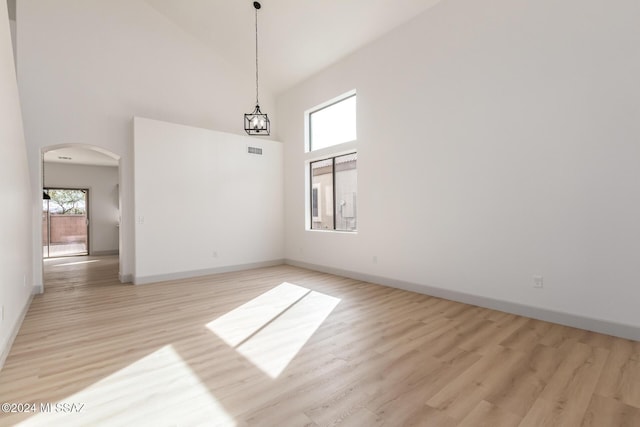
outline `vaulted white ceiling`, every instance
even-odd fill
[[[260,90],[266,89],[276,94],[298,83],[423,12],[440,0],[261,0],[262,7],[258,13]],[[253,0],[145,0],[155,9],[167,18],[206,44],[214,52],[229,62],[253,73],[255,66],[255,20]]]
[[[422,13],[441,0],[261,0],[262,7],[258,13],[259,39],[260,94],[267,90],[274,95],[293,86]],[[253,74],[255,70],[255,18],[253,0],[143,0],[160,14],[206,45],[215,54],[249,74]],[[46,162],[111,166],[117,166],[118,161],[101,153],[83,148],[67,147],[48,152],[43,156]],[[15,0],[8,0],[10,12],[15,13]]]

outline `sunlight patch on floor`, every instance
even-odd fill
[[[51,267],[57,267],[74,265],[85,264],[97,262],[101,261],[99,260],[89,260],[85,261],[71,262],[66,263],[56,264]]]
[[[235,347],[254,334],[309,292],[309,289],[285,282],[281,284],[209,323],[207,327],[230,346]]]
[[[285,282],[228,313],[209,323],[207,327],[256,366],[272,378],[277,378],[283,371],[338,304],[340,299]]]
[[[56,408],[66,408],[53,402],[50,413],[41,412],[19,424],[20,427],[41,426],[58,426],[62,427],[75,426],[101,425],[128,426],[195,425],[236,426],[234,419],[228,414],[170,344],[60,402],[68,405],[75,404],[76,411],[82,405],[80,412],[56,412]]]

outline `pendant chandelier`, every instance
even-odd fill
[[[253,5],[255,9],[255,49],[256,77],[256,105],[252,113],[244,114],[244,130],[250,135],[257,135],[266,136],[270,135],[270,122],[266,113],[262,113],[260,109],[258,97],[258,22],[257,13],[261,6],[260,2],[254,1]]]

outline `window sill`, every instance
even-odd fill
[[[306,228],[305,231],[321,233],[330,233],[341,234],[356,235],[358,234],[358,230],[351,231],[339,230],[319,229],[314,229]]]

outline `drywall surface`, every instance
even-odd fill
[[[33,288],[32,259],[32,242],[31,203],[32,198],[27,161],[25,140],[14,63],[6,2],[0,2],[0,95],[0,171],[0,193],[4,205],[0,213],[0,368],[3,363],[26,308]]]
[[[410,22],[278,97],[279,137],[285,146],[285,257],[295,262],[347,271],[533,307],[640,327],[640,262],[640,106],[639,3],[630,1],[578,0],[533,2],[452,0],[442,2]],[[327,153],[304,153],[304,111],[351,89],[357,90],[358,141],[352,145],[358,149],[358,234],[308,231],[305,227],[305,164]],[[543,288],[534,288],[534,276],[543,276]]]
[[[78,165],[47,162],[45,166],[45,186],[53,188],[74,188],[89,189],[89,215],[90,223],[89,246],[90,254],[94,255],[107,254],[114,254],[118,252],[119,245],[118,236],[119,217],[118,202],[118,167]]]
[[[127,278],[133,274],[133,150],[132,117],[138,115],[236,133],[243,133],[243,113],[252,107],[255,94],[255,76],[251,70],[236,70],[198,40],[168,20],[143,0],[60,0],[55,2],[41,1],[18,2],[17,15],[18,68],[33,191],[40,189],[41,151],[47,147],[69,144],[83,144],[108,150],[120,158],[120,190],[122,202],[120,277]],[[261,100],[265,111],[274,111],[269,91],[261,91]],[[39,222],[38,201],[33,199],[33,223]],[[36,278],[41,281],[41,265],[36,261]],[[40,235],[35,235],[34,242],[40,242]]]
[[[17,52],[16,37],[16,31],[17,33],[16,26],[16,22],[15,20],[11,20],[9,21],[10,25],[11,36],[14,58],[14,63],[16,62],[15,60]]]
[[[134,122],[135,182],[135,269],[134,284],[219,271],[232,267],[282,261],[283,255],[283,182],[282,145],[278,142],[141,118],[136,118]],[[248,146],[262,148],[262,155],[248,154]]]

